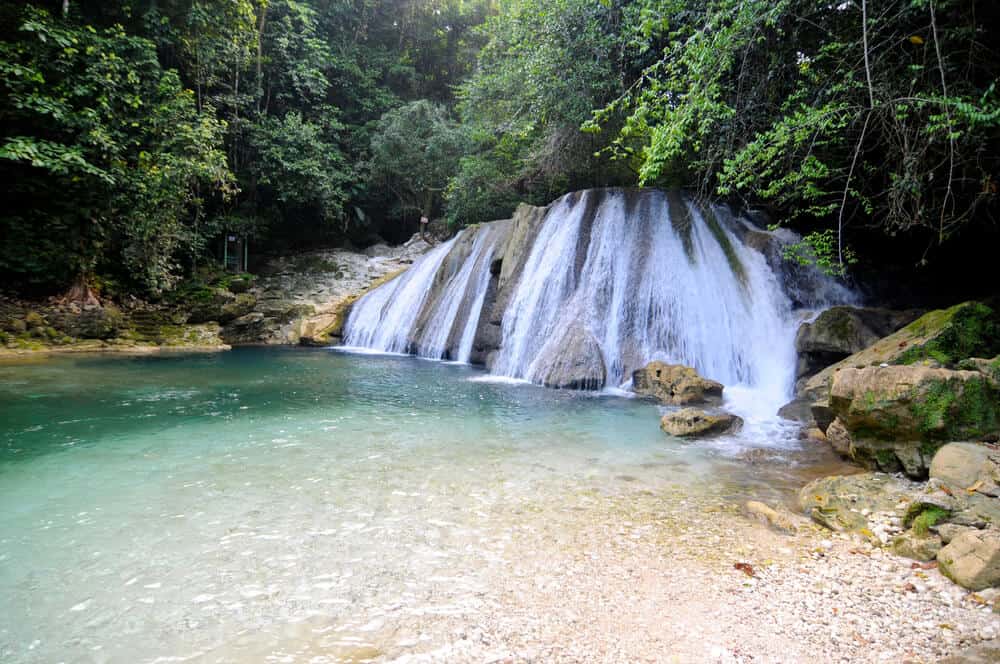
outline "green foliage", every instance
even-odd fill
[[[470,223],[507,216],[519,199],[540,204],[574,187],[629,180],[612,171],[605,171],[593,154],[603,146],[602,139],[579,130],[594,108],[605,103],[621,92],[621,3],[584,0],[516,0],[502,5],[498,14],[484,24],[483,33],[489,38],[479,55],[476,71],[459,89],[460,112],[473,144],[472,153],[464,158],[448,192],[448,216],[453,222]]]
[[[441,196],[467,148],[467,137],[449,117],[444,107],[426,100],[419,100],[389,111],[380,119],[372,139],[371,148],[371,177],[375,186],[386,186],[397,200],[399,216],[411,212],[429,217],[439,208]]]
[[[643,19],[635,24],[633,47],[660,53],[626,92],[595,114],[591,129],[614,123],[619,113],[627,113],[608,150],[615,158],[637,165],[640,183],[691,186],[743,202],[765,204],[781,218],[814,230],[790,256],[797,261],[816,261],[828,272],[842,274],[852,262],[845,237],[853,227],[876,226],[891,234],[908,233],[935,245],[946,241],[971,221],[990,217],[987,208],[996,205],[1000,103],[995,87],[999,66],[992,30],[997,18],[993,3],[892,0],[885,2],[820,3],[813,0],[713,0],[702,3],[637,0],[632,11]]]
[[[0,117],[0,172],[11,185],[11,198],[0,221],[0,230],[6,239],[0,249],[0,271],[14,278],[41,284],[62,284],[103,264],[116,264],[140,287],[156,293],[176,280],[179,256],[199,251],[205,239],[198,226],[204,194],[231,192],[232,177],[221,149],[223,125],[210,115],[198,114],[191,92],[183,90],[176,72],[161,69],[152,42],[127,35],[120,26],[101,30],[61,23],[43,11],[29,8],[23,15],[17,40],[0,42],[0,93],[4,99]]]
[[[924,537],[928,534],[931,527],[948,518],[949,512],[942,508],[935,506],[927,506],[912,520],[912,527],[914,534],[920,537]]]

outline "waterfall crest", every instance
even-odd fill
[[[795,361],[794,337],[798,322],[796,307],[819,306],[831,299],[849,300],[848,292],[812,271],[783,266],[779,247],[789,239],[759,229],[724,206],[699,204],[676,193],[651,190],[606,189],[569,193],[546,208],[520,207],[513,219],[470,227],[422,257],[405,274],[365,295],[355,305],[346,323],[345,344],[485,364],[495,374],[556,387],[596,389],[627,384],[634,370],[655,359],[692,366],[703,375],[731,387],[749,388],[764,407],[777,409],[792,393]],[[813,302],[804,302],[804,293],[812,293]]]

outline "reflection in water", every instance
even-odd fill
[[[666,502],[678,496],[783,500],[824,459],[798,445],[794,428],[772,422],[751,423],[739,437],[694,444],[668,439],[658,429],[659,408],[645,401],[474,380],[483,374],[467,367],[397,357],[357,356],[326,351],[247,349],[225,354],[170,357],[57,359],[41,364],[0,365],[0,575],[0,658],[6,661],[151,661],[159,657],[210,654],[213,660],[236,661],[291,652],[301,661],[318,652],[348,661],[417,643],[442,616],[465,615],[490,591],[490,577],[518,552],[515,529],[572,528],[571,514],[594,510],[604,497],[655,496]]]

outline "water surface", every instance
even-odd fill
[[[353,355],[329,350],[244,349],[216,355],[64,358],[0,366],[0,660],[7,662],[300,661],[355,661],[431,641],[436,617],[461,614],[490,592],[490,577],[518,552],[510,532],[540,522],[558,530],[562,516],[607,495],[709,493],[726,500],[787,498],[822,457],[801,448],[792,425],[751,421],[742,436],[695,444],[669,439],[658,428],[659,407],[640,400],[489,381],[479,369],[403,357]],[[307,631],[310,648],[291,647]]]

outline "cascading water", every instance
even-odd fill
[[[355,306],[345,326],[345,344],[468,362],[476,351],[494,374],[554,386],[593,389],[627,384],[634,370],[655,359],[693,366],[703,375],[724,383],[733,409],[746,414],[771,416],[792,394],[795,361],[794,338],[799,321],[793,305],[822,306],[825,302],[789,298],[800,275],[789,277],[773,254],[781,240],[731,216],[727,207],[698,205],[680,195],[656,190],[608,190],[581,191],[561,198],[542,213],[470,228],[423,256],[406,274],[364,296]],[[833,299],[848,299],[846,290],[833,288]],[[830,282],[810,273],[809,280]]]
[[[365,295],[352,309],[345,326],[345,344],[390,352],[407,352],[435,359],[454,359],[461,362],[468,362],[477,325],[481,314],[490,276],[490,263],[501,233],[499,227],[487,224],[482,231],[474,234],[467,252],[455,260],[451,253],[469,240],[469,231],[465,230],[453,239],[438,246],[415,262],[413,266],[397,279]]]

